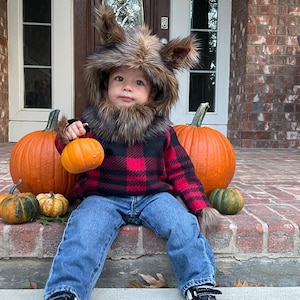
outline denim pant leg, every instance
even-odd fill
[[[79,300],[89,300],[94,286],[102,270],[107,255],[111,245],[118,233],[120,227],[124,222],[117,210],[113,202],[108,199],[96,196],[89,196],[72,213],[65,229],[63,237],[55,257],[53,261],[48,280],[45,287],[45,299],[59,291],[69,291],[76,295]]]
[[[178,200],[168,193],[160,193],[153,196],[152,202],[150,200],[141,213],[140,218],[145,226],[152,230],[160,237],[167,239],[166,250],[174,269],[180,291],[184,295],[189,287],[207,284],[215,285],[215,264],[214,255],[208,242],[199,229],[197,218],[186,210],[179,202]]]

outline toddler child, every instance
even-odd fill
[[[183,39],[176,39],[164,45],[144,26],[124,30],[116,22],[112,10],[106,6],[101,6],[97,12],[97,26],[101,44],[98,50],[87,59],[86,72],[90,104],[84,111],[80,119],[67,121],[64,117],[60,122],[55,143],[59,153],[69,141],[81,137],[96,138],[105,149],[105,158],[101,166],[93,170],[80,174],[75,186],[75,196],[83,200],[71,214],[53,262],[45,289],[45,300],[89,300],[93,289],[102,271],[107,254],[121,227],[126,224],[142,225],[155,232],[157,236],[166,240],[166,251],[171,261],[178,283],[178,287],[184,297],[189,300],[212,300],[221,292],[215,289],[215,262],[211,247],[199,228],[199,223],[206,226],[217,224],[219,215],[209,204],[201,183],[196,176],[190,158],[179,142],[169,119],[169,113],[178,96],[178,83],[173,71],[193,67],[198,62],[198,45],[193,35]],[[188,210],[175,198],[178,194],[182,198]],[[84,123],[88,123],[88,127],[84,127]]]

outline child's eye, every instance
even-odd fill
[[[115,79],[117,81],[123,81],[123,77],[121,76],[116,76]]]
[[[144,84],[145,83],[141,80],[137,80],[136,83],[138,86],[143,86]]]

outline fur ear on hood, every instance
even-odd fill
[[[101,45],[107,45],[124,42],[125,38],[125,34],[124,29],[120,26],[119,26],[115,20],[115,16],[112,10],[107,6],[104,5],[99,7],[99,9],[95,8],[95,13],[96,19],[95,26],[99,34],[100,42]]]
[[[163,45],[157,36],[153,35],[147,26],[133,27],[125,30],[118,24],[110,7],[105,5],[100,5],[95,14],[96,19],[95,25],[99,35],[100,44],[96,52],[88,58],[85,70],[87,88],[89,95],[89,100],[91,104],[97,105],[102,101],[106,101],[107,91],[107,80],[110,70],[117,67],[140,68],[144,70],[154,86],[158,91],[154,104],[156,108],[156,114],[164,117],[168,117],[171,109],[178,97],[178,82],[173,71],[191,68],[197,64],[198,60],[199,43],[193,35],[182,39],[179,38],[172,40],[167,44]]]
[[[198,60],[198,50],[197,46],[197,41],[194,35],[181,39],[177,38],[177,39],[172,40],[161,49],[160,53],[165,64],[169,66],[170,68],[178,70],[183,69],[187,69],[191,67],[195,66],[195,64]]]

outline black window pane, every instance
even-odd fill
[[[51,21],[51,0],[23,0],[23,21],[25,22],[46,23],[50,23]],[[18,0],[12,0],[15,1],[20,1]]]
[[[51,66],[51,26],[37,26],[25,25],[24,28],[24,65],[34,65]]]
[[[200,103],[205,102],[209,102],[210,107],[208,111],[214,111],[215,107],[215,73],[202,74],[196,73],[191,73],[190,76],[190,80],[189,111],[196,111],[200,104]]]
[[[201,55],[201,59],[199,64],[195,69],[214,71],[215,71],[216,67],[216,62],[217,40],[217,32],[194,32],[201,43],[201,49],[200,53]]]
[[[25,88],[25,108],[51,108],[51,69],[39,68],[24,68]]]
[[[215,94],[216,78],[215,73],[217,68],[216,64],[217,50],[217,40],[218,18],[218,0],[190,0],[191,6],[191,32],[196,35],[201,43],[201,58],[199,64],[190,72],[190,86],[189,111],[196,111],[201,102],[209,102],[210,106],[209,111],[211,112],[215,111]]]
[[[217,30],[218,7],[218,1],[216,0],[193,0],[192,7],[192,14],[191,27],[194,29],[206,29]]]

